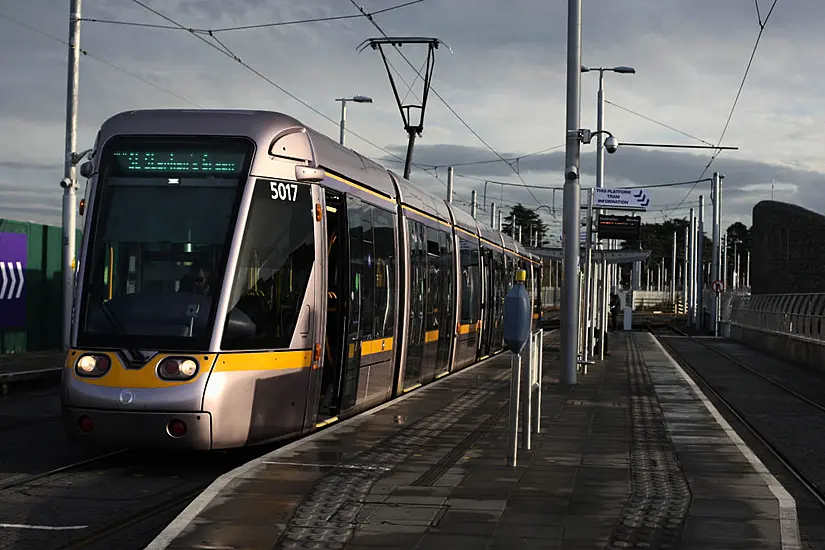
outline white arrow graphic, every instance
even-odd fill
[[[6,275],[5,262],[0,262],[0,279],[2,279],[2,286],[0,286],[0,300],[5,299],[5,293],[8,283]]]
[[[14,299],[20,299],[24,286],[24,277],[23,270],[21,262],[16,262],[16,265],[19,277],[19,286],[16,294]]]
[[[20,299],[24,286],[24,274],[21,262],[0,262],[0,300],[5,300]],[[8,294],[6,291],[8,288]]]
[[[14,266],[12,262],[7,263],[8,268],[8,272],[11,283],[9,291],[8,296],[2,296],[8,299],[12,299],[16,285],[16,277],[14,271]]]

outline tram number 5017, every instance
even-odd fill
[[[281,182],[270,182],[271,200],[278,200],[295,202],[297,198],[298,188],[298,184],[288,184]]]

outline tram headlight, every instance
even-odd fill
[[[157,370],[159,378],[166,380],[188,380],[192,378],[197,374],[199,366],[195,359],[186,357],[170,357],[162,360],[158,365]]]
[[[99,354],[87,354],[80,357],[77,361],[75,367],[75,372],[80,376],[94,378],[100,377],[107,373],[111,366],[111,361],[107,355]]]

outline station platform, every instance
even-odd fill
[[[609,340],[611,355],[582,373],[576,386],[559,384],[558,331],[545,336],[541,433],[533,435],[531,451],[519,448],[516,467],[506,465],[506,451],[509,391],[509,352],[410,393],[398,400],[272,452],[220,477],[146,547],[153,550],[290,548],[405,549],[578,549],[583,548],[788,549],[800,547],[794,501],[649,333],[614,332]]]
[[[62,372],[66,354],[62,351],[46,351],[44,352],[36,352],[13,354],[0,354],[0,386],[21,382],[51,378],[59,380]]]

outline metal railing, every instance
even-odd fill
[[[531,435],[540,433],[541,401],[542,394],[541,389],[544,331],[540,329],[531,334],[529,343],[520,354],[511,353],[510,403],[508,427],[507,464],[513,466],[517,465],[517,457],[519,413],[522,426],[522,449],[531,450]]]
[[[820,342],[825,341],[825,293],[809,294],[773,294],[757,295],[731,294],[725,293],[722,298],[721,320],[735,326],[745,327],[806,340]]]

